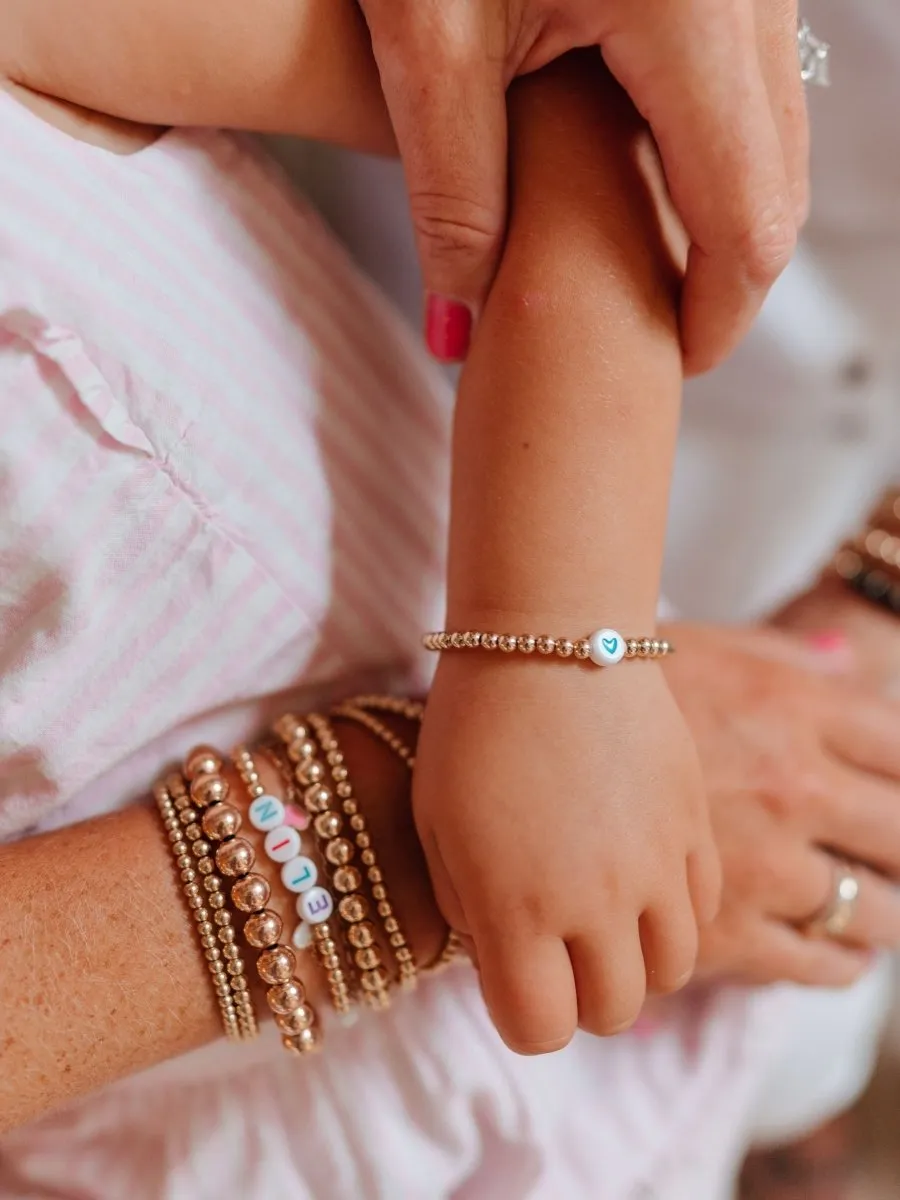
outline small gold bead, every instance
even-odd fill
[[[299,982],[292,980],[288,982],[272,986],[267,990],[267,1001],[272,1011],[279,1015],[288,1015],[306,1002],[305,990]]]
[[[187,883],[191,883],[195,881],[197,877],[197,871],[189,867],[181,871],[180,876],[183,882]]]
[[[204,923],[209,921],[212,915],[209,909],[203,905],[194,909],[194,917],[198,924]]]
[[[396,933],[399,929],[399,923],[395,917],[388,917],[384,923],[385,930],[389,935]]]
[[[211,856],[213,852],[212,844],[206,838],[200,837],[191,843],[191,848],[194,855],[198,858]]]
[[[396,960],[404,966],[413,962],[413,955],[411,950],[406,946],[398,947],[395,956]],[[397,947],[398,943],[391,943]]]
[[[321,1046],[320,1036],[316,1027],[311,1027],[302,1031],[293,1038],[293,1042],[297,1050],[303,1054],[309,1054],[317,1052]]]
[[[342,782],[337,785],[336,790],[338,796],[345,800],[352,798],[352,788],[350,784],[346,782]],[[348,806],[346,803],[344,806],[345,811],[348,811]]]
[[[339,834],[343,825],[343,819],[339,813],[332,811],[321,814],[314,819],[314,827],[316,832],[319,837],[326,840],[334,838]]]
[[[309,736],[306,726],[293,714],[282,715],[273,725],[273,731],[286,742],[299,741]]]
[[[222,881],[217,875],[209,875],[204,878],[202,887],[209,893],[219,892],[222,888]]]
[[[500,639],[498,634],[494,633],[482,633],[480,641],[481,648],[490,651],[497,650]]]
[[[244,975],[245,967],[244,961],[239,957],[232,960],[228,961],[227,966],[228,973],[234,976]]]
[[[333,779],[337,782],[345,782],[348,778],[348,772],[346,767],[342,766],[337,766],[333,768],[332,773]]]
[[[378,902],[377,907],[378,914],[383,920],[392,915],[392,909],[390,903],[386,900],[383,899]],[[373,896],[376,889],[373,887]],[[383,888],[378,889],[383,892]]]
[[[651,648],[652,644],[651,640],[646,638],[641,640],[640,644],[640,648],[642,655],[649,655]]]
[[[230,790],[228,783],[219,775],[202,775],[193,780],[190,787],[190,793],[193,800],[203,808],[207,808],[211,805],[224,802],[228,797]]]
[[[321,955],[326,956],[333,955],[338,952],[338,946],[336,941],[331,938],[323,938],[318,940],[318,946]]]
[[[197,809],[191,806],[187,806],[179,812],[179,820],[182,825],[189,825],[196,822],[200,815]]]
[[[232,925],[228,927],[220,928],[218,931],[219,940],[223,945],[234,944],[237,936],[236,931]]]
[[[636,655],[640,644],[634,639],[628,639],[626,643],[626,656],[632,657]]]
[[[670,651],[670,643],[666,640],[662,640],[660,643],[660,651],[661,655],[667,655]]]
[[[275,1017],[275,1022],[280,1031],[289,1035],[296,1035],[312,1027],[315,1021],[315,1014],[311,1007],[305,1004],[301,1004],[290,1012],[285,1014],[280,1014]]]
[[[367,873],[368,878],[371,884],[381,884],[383,881],[383,875],[381,869],[376,866],[370,866]]]
[[[580,639],[574,643],[574,651],[575,657],[581,660],[587,660],[590,656],[590,647],[588,639]]]
[[[513,635],[506,634],[499,637],[499,646],[500,650],[506,653],[513,653],[517,647],[517,638]]]
[[[357,833],[355,840],[357,847],[361,850],[365,850],[369,848],[371,844],[371,839],[369,834],[364,829]]]
[[[310,737],[303,737],[292,741],[287,748],[288,757],[294,762],[299,764],[316,757],[317,751],[316,743]]]
[[[359,833],[364,833],[366,825],[365,820],[361,815],[353,815],[350,819],[351,828]]]
[[[222,949],[223,955],[226,959],[231,960],[240,959],[240,948],[234,944],[225,944]]]
[[[286,946],[279,945],[264,951],[257,960],[257,970],[260,977],[264,982],[273,985],[286,983],[290,981],[296,969],[297,962],[294,953]]]
[[[217,939],[214,934],[201,936],[201,945],[206,949],[213,949],[217,947]]]
[[[650,649],[651,656],[658,656],[660,651],[660,642],[656,639],[652,639],[651,642],[651,651]]]
[[[213,946],[205,949],[205,956],[208,961],[213,962],[221,960],[221,950],[217,947]]]
[[[298,766],[295,772],[295,776],[298,782],[304,786],[311,786],[322,781],[325,778],[326,770],[323,764],[316,759],[309,759]]]
[[[258,874],[250,874],[239,880],[233,886],[231,892],[231,898],[236,907],[245,912],[255,913],[263,909],[268,901],[271,889],[265,878]]]
[[[190,850],[189,844],[183,840],[178,840],[172,844],[172,851],[176,858],[180,858],[189,854]]]
[[[246,977],[234,977],[231,981],[231,986],[234,991],[238,993],[245,993],[249,992],[249,984]]]
[[[212,895],[208,898],[208,902],[212,908],[219,909],[224,907],[226,903],[226,899],[224,893],[220,892]]]
[[[381,956],[379,950],[374,946],[365,948],[354,951],[354,959],[357,966],[362,970],[373,970],[381,965]]]
[[[391,947],[396,948],[400,948],[405,947],[406,943],[405,938],[401,932],[396,932],[391,934],[389,939]],[[397,956],[399,961],[399,956]]]
[[[305,790],[304,795],[304,803],[308,811],[312,813],[321,813],[326,811],[331,807],[332,793],[328,787],[320,784],[315,784]]]
[[[216,936],[216,928],[213,923],[207,920],[197,920],[197,928],[202,938]]]
[[[536,640],[536,648],[538,652],[543,655],[549,655],[555,652],[556,643],[554,639],[546,635],[541,635]]]
[[[274,946],[282,935],[283,923],[279,915],[270,909],[255,913],[248,918],[244,926],[244,937],[251,946],[258,949]]]
[[[573,642],[567,639],[561,639],[556,641],[556,655],[562,658],[569,658],[574,652],[574,646]]]
[[[329,765],[333,767],[336,766],[340,766],[343,762],[343,755],[339,750],[335,750],[328,753],[327,758]]]
[[[214,841],[220,841],[236,835],[241,828],[242,820],[239,811],[231,805],[216,803],[206,810],[202,819],[202,827],[207,837]]]
[[[376,857],[375,852],[370,849],[361,851],[361,861],[365,866],[370,867],[374,865],[376,861]]]
[[[519,652],[526,654],[532,654],[536,648],[536,638],[531,635],[522,635],[517,638],[517,648]]]
[[[387,899],[387,892],[385,887],[380,883],[376,883],[372,888],[372,893],[373,897],[376,901],[385,902]]]
[[[215,869],[215,863],[214,859],[208,856],[197,859],[197,870],[203,875],[210,875]]]
[[[218,848],[215,859],[218,868],[225,876],[232,877],[246,874],[252,867],[255,861],[255,853],[251,844],[243,838],[236,838],[225,842]]]
[[[344,838],[336,838],[329,842],[325,849],[325,856],[328,861],[334,865],[339,866],[344,866],[351,861],[355,853],[354,848],[351,842]]]
[[[372,945],[375,941],[375,926],[370,922],[365,921],[352,925],[347,932],[347,939],[351,946],[357,949],[363,949]]]
[[[389,982],[389,977],[387,971],[381,966],[370,971],[366,971],[361,977],[360,982],[364,990],[371,993],[383,990],[386,988]]]
[[[348,866],[342,866],[335,871],[333,878],[333,883],[336,890],[342,893],[350,893],[357,892],[361,886],[362,880],[360,873],[356,868]]]
[[[215,914],[214,919],[217,924],[222,927],[226,927],[232,925],[232,914],[226,909],[223,910]]]
[[[322,964],[324,969],[329,972],[337,971],[341,969],[341,959],[336,955],[323,955],[322,960]]]
[[[348,923],[355,923],[364,920],[368,914],[368,903],[363,897],[356,895],[350,895],[343,898],[339,903],[338,907],[341,917]]]

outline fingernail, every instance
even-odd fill
[[[835,654],[849,651],[849,641],[845,634],[839,630],[822,631],[813,635],[808,639],[810,646],[821,653]]]
[[[427,346],[434,357],[443,362],[456,362],[464,359],[468,351],[472,327],[472,313],[465,304],[439,295],[429,294],[426,306],[425,333]]]

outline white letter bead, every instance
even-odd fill
[[[301,838],[296,829],[284,825],[280,825],[269,831],[266,836],[264,844],[267,856],[273,861],[279,863],[285,863],[299,855],[301,847]]]
[[[333,899],[329,891],[324,888],[316,886],[302,894],[297,901],[297,911],[310,924],[318,924],[329,919],[334,909]]]
[[[594,663],[600,666],[608,666],[618,664],[625,655],[626,647],[625,641],[617,631],[607,628],[594,632],[589,639],[589,656]]]
[[[277,797],[265,794],[253,800],[248,809],[248,818],[255,829],[262,831],[269,831],[282,824],[285,817],[285,810],[281,801]]]
[[[302,893],[307,891],[315,885],[317,877],[317,869],[315,863],[307,857],[299,855],[286,862],[282,868],[281,875],[285,887],[290,891],[296,893]]]
[[[312,944],[313,936],[312,929],[310,925],[304,921],[296,927],[292,935],[292,943],[294,947],[300,950],[305,950]]]

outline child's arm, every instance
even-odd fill
[[[518,84],[512,89],[512,220],[501,268],[474,339],[459,393],[455,434],[448,628],[576,638],[608,625],[628,636],[652,636],[681,388],[675,276],[636,151],[642,134],[637,118],[594,54],[583,54]],[[655,662],[626,662],[609,670],[545,657],[470,650],[444,653],[429,706],[417,768],[416,816],[446,916],[474,936],[488,1002],[502,1035],[516,1049],[536,1051],[564,1044],[576,1025],[608,1034],[634,1020],[649,988],[664,991],[687,981],[696,951],[695,913],[708,914],[716,901],[716,869],[694,749]]]
[[[264,0],[250,5],[242,0],[127,0],[4,0],[0,8],[0,75],[33,89],[96,111],[154,125],[208,125],[288,133],[322,139],[377,153],[393,153],[394,144],[365,25],[356,5],[346,0]]]

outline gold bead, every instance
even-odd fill
[[[342,782],[337,785],[336,789],[337,795],[343,799],[348,799],[352,797],[352,788],[350,784],[346,782]],[[348,805],[344,804],[345,811],[348,811]]]
[[[385,902],[387,898],[387,892],[385,887],[381,884],[375,884],[372,888],[372,893],[373,897],[376,901]]]
[[[375,852],[370,849],[366,849],[361,852],[361,860],[364,865],[368,867],[374,866],[376,859]]]
[[[336,890],[342,893],[350,893],[357,892],[361,886],[362,882],[362,878],[360,873],[356,868],[348,866],[344,866],[336,870],[333,877],[333,883]]]
[[[271,1010],[278,1015],[286,1015],[294,1011],[306,1002],[305,989],[298,981],[292,980],[288,982],[272,986],[267,991],[267,1001]]]
[[[236,977],[231,979],[231,988],[237,993],[247,993],[249,990],[249,984],[246,977]]]
[[[302,1004],[287,1014],[278,1014],[275,1018],[276,1025],[282,1033],[295,1036],[312,1027],[315,1021],[315,1014],[312,1008],[306,1004]]]
[[[328,787],[316,783],[304,791],[304,803],[308,811],[312,813],[321,813],[326,811],[331,807],[332,793]]]
[[[628,639],[626,643],[626,654],[630,657],[636,656],[640,644],[634,639]]]
[[[236,907],[245,912],[254,913],[263,909],[268,901],[271,890],[269,885],[265,878],[258,874],[250,874],[239,880],[233,886],[231,892],[231,898]]]
[[[301,763],[295,771],[295,777],[300,784],[304,786],[310,786],[320,782],[326,777],[326,770],[323,764],[316,759],[309,759]]]
[[[236,931],[233,926],[219,928],[218,935],[219,940],[223,945],[234,944],[237,936]]]
[[[506,653],[513,653],[517,647],[517,638],[513,635],[506,634],[499,637],[499,646],[500,650]]]
[[[400,932],[396,932],[390,935],[390,944],[393,949],[405,947],[406,944],[404,935]],[[394,956],[398,958],[398,961],[402,961],[398,956]]]
[[[228,797],[230,790],[228,783],[219,775],[201,775],[192,781],[190,788],[191,797],[203,808],[216,804],[224,802]]]
[[[197,920],[197,928],[202,938],[209,937],[215,938],[216,934],[216,928],[209,920],[199,920],[199,917]]]
[[[180,876],[183,882],[187,883],[191,883],[195,881],[197,877],[197,871],[189,867],[182,870]]]
[[[205,949],[205,956],[207,960],[211,962],[220,961],[222,956],[221,951],[218,947],[212,946]]]
[[[343,762],[343,754],[338,750],[333,750],[327,754],[327,759],[330,766],[340,766]]]
[[[200,745],[189,752],[184,764],[184,773],[190,781],[202,775],[216,775],[221,771],[223,764],[222,760],[214,748],[206,745]]]
[[[215,862],[213,858],[208,856],[197,859],[197,870],[203,875],[210,875],[215,869]]]
[[[239,976],[244,974],[245,970],[245,965],[243,960],[239,957],[228,961],[227,966],[228,973],[234,976]]]
[[[181,824],[186,826],[195,823],[198,819],[200,814],[196,808],[188,806],[179,811],[179,820]]]
[[[370,971],[366,971],[360,978],[360,983],[364,990],[371,993],[385,989],[389,982],[389,977],[387,971],[381,966]]]
[[[339,903],[338,907],[341,917],[348,923],[355,923],[363,920],[367,917],[369,909],[367,901],[363,897],[356,895],[350,895],[343,898]]]
[[[203,948],[209,950],[217,947],[217,939],[214,934],[201,936],[201,944]]]
[[[222,888],[222,881],[217,875],[209,875],[204,878],[202,886],[209,893],[219,892]]]
[[[360,833],[362,833],[365,829],[365,821],[363,817],[357,814],[352,816],[350,819],[350,824],[352,829]],[[357,837],[357,843],[359,840]]]
[[[177,859],[189,854],[190,850],[189,844],[183,840],[179,840],[172,843],[172,851],[176,858]]]
[[[381,965],[381,956],[378,948],[374,946],[360,949],[354,952],[354,959],[357,966],[362,970],[373,970]]]
[[[274,732],[287,743],[304,739],[309,735],[306,726],[293,714],[282,715],[273,725]]]
[[[348,772],[346,767],[341,765],[333,767],[332,776],[336,782],[345,782],[348,778]]]
[[[232,961],[240,958],[240,948],[234,943],[223,945],[222,950],[223,956],[227,959]]]
[[[517,648],[519,652],[526,654],[530,654],[534,652],[536,647],[536,638],[531,635],[522,635],[517,638]]]
[[[189,869],[194,866],[194,861],[190,853],[180,853],[176,860],[176,863],[179,868],[183,870]]]
[[[213,920],[221,927],[226,927],[232,925],[232,915],[226,908],[221,911],[216,913]]]
[[[287,754],[292,761],[298,764],[304,763],[308,760],[315,758],[317,751],[316,743],[310,737],[303,737],[294,740],[287,746]]]
[[[389,935],[396,933],[399,929],[399,923],[395,917],[390,917],[385,920],[384,925],[385,930]]]
[[[660,643],[660,651],[661,655],[667,655],[671,650],[670,643],[666,640],[662,640]]]
[[[390,904],[387,900],[383,899],[377,903],[377,913],[383,920],[392,915],[392,909]],[[380,892],[384,892],[384,888],[380,888]],[[373,887],[373,896],[376,889]]]
[[[574,646],[573,642],[567,639],[559,639],[556,643],[556,655],[562,658],[569,658],[574,652]]]
[[[225,893],[219,892],[211,895],[208,899],[209,906],[215,909],[220,909],[224,907],[226,903]]]
[[[276,945],[281,936],[283,928],[283,922],[279,915],[271,910],[264,910],[256,913],[248,918],[244,926],[244,936],[248,943],[255,948],[260,949]]]
[[[336,941],[331,938],[323,938],[318,940],[318,945],[321,955],[326,956],[335,955],[338,951],[338,947]]]
[[[536,640],[536,648],[538,652],[543,655],[549,655],[554,653],[556,644],[554,639],[546,635],[541,635]]]
[[[494,633],[482,633],[480,641],[481,648],[490,651],[497,649],[500,639],[498,634]]]
[[[213,852],[212,844],[204,838],[201,837],[192,842],[192,852],[198,858],[211,856]]]
[[[236,838],[225,842],[218,848],[215,859],[218,868],[225,876],[232,877],[246,874],[252,867],[255,861],[255,853],[251,844],[243,838]]]
[[[652,639],[651,642],[651,651],[650,649],[651,656],[658,656],[660,649],[660,642],[656,639]]]
[[[202,899],[201,885],[193,882],[188,884],[184,888],[184,892],[187,897]]]
[[[381,870],[376,866],[371,866],[367,873],[370,883],[379,884],[383,882],[383,876]]]
[[[321,839],[328,840],[336,837],[340,832],[343,825],[343,819],[339,813],[332,811],[321,814],[314,819],[314,827],[317,834]]]
[[[354,848],[351,842],[344,838],[336,838],[327,844],[325,851],[325,856],[328,861],[334,865],[339,866],[344,866],[351,861],[354,855]]]
[[[588,639],[580,639],[574,643],[574,653],[576,657],[581,660],[587,660],[590,656],[590,645]]]
[[[314,1053],[318,1051],[321,1045],[318,1031],[316,1027],[310,1027],[301,1032],[293,1038],[294,1045],[300,1053],[305,1054]]]
[[[239,811],[232,806],[221,803],[216,803],[206,810],[202,819],[202,827],[207,837],[214,841],[221,841],[237,834],[241,828],[242,820]]]
[[[347,932],[347,939],[351,946],[357,949],[363,949],[372,945],[375,941],[375,926],[370,922],[365,921],[352,925]]]
[[[322,964],[324,969],[329,972],[339,971],[341,968],[341,961],[338,955],[324,955],[322,958]]]
[[[264,951],[257,960],[257,968],[260,978],[266,983],[273,985],[282,984],[290,981],[296,969],[296,958],[293,952],[286,946],[279,945]]]
[[[410,964],[413,960],[413,955],[411,950],[406,946],[400,946],[396,943],[391,943],[395,946],[397,946],[395,957],[398,962],[402,964]]]

